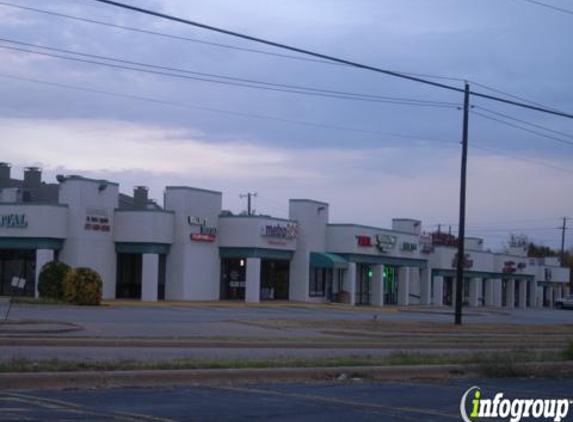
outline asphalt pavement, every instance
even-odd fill
[[[286,383],[206,386],[196,385],[187,387],[56,391],[16,391],[0,393],[0,421],[153,421],[158,422],[191,421],[243,421],[248,422],[263,421],[309,421],[353,422],[358,421],[460,421],[460,401],[465,391],[472,386],[480,386],[483,396],[491,397],[498,392],[503,392],[506,398],[573,398],[573,379],[567,379],[452,379],[440,382],[368,382],[347,379],[343,381],[323,383]],[[565,420],[572,420],[572,410]]]

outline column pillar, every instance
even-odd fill
[[[527,306],[527,286],[528,282],[524,279],[521,279],[516,281],[518,284],[518,307],[521,308],[526,308]]]
[[[512,278],[507,280],[506,297],[506,307],[512,310],[515,306],[515,279]]]
[[[372,305],[377,306],[384,306],[384,265],[376,265],[374,268],[374,276],[372,282]]]
[[[357,266],[355,262],[349,262],[347,272],[347,280],[346,287],[349,294],[349,305],[355,305],[356,301],[356,284]]]
[[[535,280],[533,281],[528,282],[528,286],[530,297],[530,305],[533,309],[539,307],[538,292],[537,286],[537,282]]]
[[[147,302],[157,302],[158,298],[158,286],[159,264],[159,254],[142,254],[142,271],[141,300]]]
[[[484,306],[489,307],[495,306],[494,305],[494,286],[493,279],[486,279],[485,283],[484,302]]]
[[[443,306],[443,294],[444,280],[443,276],[437,276],[433,277],[433,305],[436,306]]]
[[[47,263],[53,261],[54,257],[54,251],[49,249],[38,249],[36,251],[35,274],[35,281],[34,279],[35,286],[34,288],[35,292],[34,294],[35,298],[39,298],[38,287],[39,277],[42,267]],[[30,282],[31,280],[26,281]]]
[[[496,307],[502,307],[502,280],[500,279],[492,279],[491,282],[492,282],[493,302],[493,306]]]
[[[261,258],[246,258],[246,281],[245,298],[245,302],[254,303],[260,303],[261,265]]]
[[[409,305],[410,281],[410,275],[411,267],[399,267],[398,286],[398,305],[406,306]]]
[[[419,270],[420,295],[420,304],[425,305],[432,305],[432,287],[431,268],[425,268]]]
[[[469,306],[472,307],[478,307],[479,305],[479,300],[481,283],[481,279],[477,278],[472,278],[470,279],[469,288]]]

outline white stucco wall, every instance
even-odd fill
[[[174,213],[155,210],[115,210],[115,221],[114,238],[116,242],[129,242],[152,243],[171,244],[174,239],[174,223],[175,217]]]
[[[165,209],[174,211],[174,238],[167,260],[166,285],[166,300],[215,300],[219,299],[220,275],[220,262],[218,250],[219,234],[214,242],[191,241],[191,234],[197,232],[198,227],[189,224],[189,217],[203,219],[207,222],[207,226],[218,229],[218,217],[221,212],[222,204],[222,193],[187,187],[166,187],[164,201]]]
[[[117,184],[109,182],[82,178],[71,177],[66,179],[60,184],[59,197],[59,202],[68,205],[67,230],[67,237],[60,255],[61,260],[74,267],[90,267],[99,273],[103,281],[103,299],[115,298],[116,270],[116,255],[113,235],[114,225],[114,210],[118,207],[119,193]],[[87,219],[90,215],[108,219],[109,225],[109,231],[86,229]]]

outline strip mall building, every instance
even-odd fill
[[[359,305],[411,304],[451,306],[455,295],[456,247],[449,236],[429,236],[421,233],[421,222],[413,219],[394,219],[390,229],[351,224],[333,224],[329,222],[329,204],[320,201],[297,199],[289,200],[289,219],[260,216],[233,215],[222,210],[222,193],[184,186],[166,186],[163,207],[148,200],[146,187],[136,187],[133,196],[120,194],[118,183],[75,176],[58,176],[58,183],[49,184],[42,182],[39,168],[26,168],[23,180],[11,179],[9,165],[0,162],[0,295],[10,295],[14,277],[26,280],[25,294],[37,294],[36,283],[39,271],[46,262],[57,259],[75,267],[92,267],[103,277],[103,299],[124,299],[188,301],[241,300],[252,302],[267,300],[287,300],[305,302],[342,302]],[[568,294],[569,270],[559,266],[557,258],[527,258],[524,248],[514,247],[506,255],[485,251],[481,239],[466,238],[464,301],[467,306],[514,307],[551,306],[556,298]]]

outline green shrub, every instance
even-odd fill
[[[67,264],[59,261],[52,261],[47,263],[43,266],[39,275],[38,286],[38,290],[40,298],[47,298],[59,300],[63,300],[63,281],[66,275],[71,269]]]
[[[88,268],[75,268],[68,272],[63,282],[64,300],[70,303],[80,305],[100,305],[102,294],[102,280],[100,276],[95,270]]]

